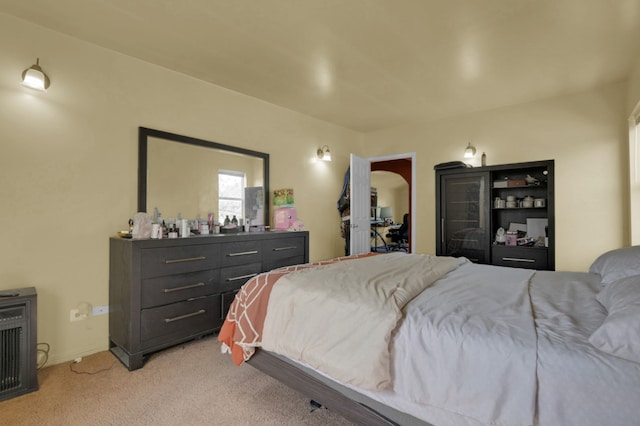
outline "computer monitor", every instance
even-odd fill
[[[385,220],[388,219],[392,219],[393,217],[392,207],[381,207],[380,210],[379,216],[380,218]]]

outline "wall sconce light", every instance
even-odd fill
[[[464,154],[464,158],[472,158],[475,156],[476,152],[476,148],[469,142],[467,147],[465,150]]]
[[[36,63],[22,73],[22,83],[23,85],[37,90],[44,91],[50,86],[50,80],[39,65],[39,59],[38,57]]]
[[[320,160],[326,161],[330,161],[332,160],[330,151],[328,146],[324,144],[324,146],[318,149],[317,152],[317,158]]]

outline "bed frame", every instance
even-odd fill
[[[345,418],[357,424],[376,426],[433,426],[405,413],[401,412],[369,398],[335,382],[331,382],[309,369],[288,362],[282,357],[258,348],[255,353],[246,363],[263,372],[325,407],[341,415]]]

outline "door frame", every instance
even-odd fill
[[[371,157],[365,157],[369,163],[369,174],[371,171],[371,163],[395,160],[407,159],[411,161],[411,178],[410,209],[410,238],[409,253],[415,253],[417,244],[416,233],[416,204],[417,206],[416,197],[416,159],[417,157],[415,152],[407,152],[409,153],[404,153]]]

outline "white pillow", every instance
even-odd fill
[[[598,349],[624,359],[640,363],[640,274],[623,278],[617,281],[610,283],[595,297],[607,310],[608,314],[603,323],[589,338],[589,342]]]
[[[633,246],[624,248],[612,250],[601,255],[594,261],[590,267],[589,272],[601,275],[601,284],[604,285],[611,283],[625,277],[632,276],[640,274],[640,246]]]

